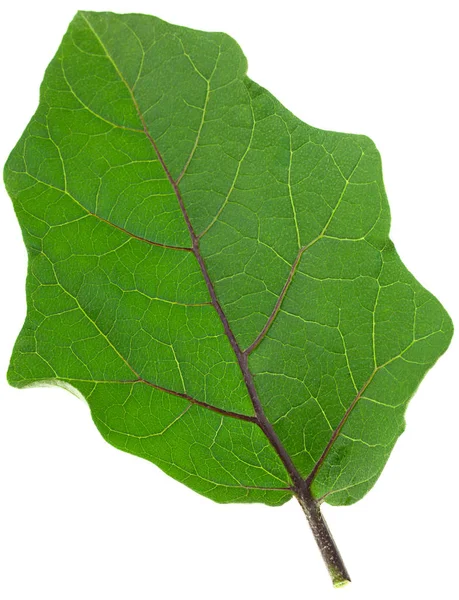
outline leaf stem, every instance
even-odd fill
[[[332,580],[334,587],[340,587],[351,581],[349,574],[344,564],[343,560],[326,522],[321,512],[318,501],[312,495],[308,486],[306,485],[294,490],[299,503],[305,514]]]
[[[349,582],[350,578],[339,552],[320,510],[318,501],[311,495],[310,486],[328,451],[328,447],[305,482],[264,412],[248,362],[248,354],[259,344],[274,320],[293,277],[294,273],[304,251],[321,238],[337,209],[337,205],[321,234],[300,250],[271,316],[260,334],[246,351],[242,351],[218,298],[199,245],[199,237],[193,227],[178,185],[183,173],[175,181],[157,145],[150,132],[133,91],[99,36],[87,18],[81,12],[82,16],[105,52],[108,58],[129,92],[145,134],[150,142],[175,194],[192,242],[192,248],[181,248],[193,252],[199,265],[213,305],[219,317],[226,335],[237,359],[255,414],[250,416],[225,411],[190,398],[185,393],[174,393],[195,403],[236,418],[242,418],[257,424],[263,432],[281,460],[293,484],[292,488],[305,514],[335,586],[339,587]],[[344,423],[335,432],[337,438]],[[363,392],[363,388],[350,410]],[[139,377],[144,383],[148,382]],[[344,189],[340,199],[344,194]]]

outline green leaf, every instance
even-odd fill
[[[29,255],[27,286],[28,314],[13,351],[8,377],[14,387],[48,384],[69,387],[88,401],[96,427],[110,444],[149,460],[196,491],[219,502],[261,502],[278,506],[296,494],[311,521],[320,521],[318,498],[333,504],[352,504],[374,485],[404,425],[404,409],[426,372],[446,349],[452,336],[452,323],[440,303],[416,281],[401,262],[388,236],[390,219],[378,151],[367,137],[318,130],[299,121],[267,91],[246,77],[247,62],[236,42],[225,34],[194,31],[147,16],[78,12],[45,74],[38,109],[5,165],[5,182],[17,213]],[[337,584],[347,578],[327,554],[314,532]]]

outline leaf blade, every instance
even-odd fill
[[[345,504],[360,497],[377,478],[403,426],[403,410],[384,428],[374,416],[384,404],[375,385],[404,355],[405,375],[410,368],[410,384],[390,392],[404,409],[421,377],[446,348],[453,330],[444,311],[404,269],[388,240],[389,218],[378,152],[366,137],[319,131],[300,122],[265,90],[245,77],[246,59],[233,40],[222,34],[204,34],[142,16],[78,13],[46,75],[38,111],[9,160],[5,175],[29,248],[29,314],[13,355],[10,382],[19,386],[39,379],[65,381],[87,395],[89,382],[132,380],[164,394],[169,389],[180,407],[159,429],[169,436],[194,414],[202,415],[196,428],[203,431],[209,418],[217,432],[221,418],[234,430],[225,440],[226,460],[204,455],[202,464],[211,464],[226,492],[217,494],[220,501],[237,497],[229,491],[236,476],[250,502],[258,497],[277,505],[292,495],[278,448],[269,444],[253,422],[254,408],[242,357],[247,356],[262,409],[278,438],[304,478],[320,463],[312,491],[328,501]],[[132,445],[130,450],[155,462],[182,482],[190,483],[195,462],[189,453],[187,467],[169,466],[157,454]],[[120,447],[122,438],[143,438],[103,419],[92,405],[94,420],[107,440]],[[359,423],[374,420],[370,442],[360,434]],[[259,470],[272,473],[263,490],[255,491]],[[190,486],[217,500],[214,491],[202,487],[203,473]],[[416,365],[420,347],[430,352],[429,361]],[[198,261],[192,252],[194,230],[199,237]],[[209,283],[225,318],[209,300]],[[242,424],[223,412],[242,415]],[[57,314],[45,314],[51,301]],[[413,299],[416,294],[425,302],[417,306]],[[200,276],[208,273],[207,290]],[[415,344],[417,328],[424,333]],[[397,285],[397,294],[385,291]]]

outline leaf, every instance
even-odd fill
[[[388,237],[390,220],[378,151],[367,137],[318,130],[303,123],[246,75],[247,61],[236,43],[225,34],[194,31],[147,16],[81,12],[76,15],[44,77],[38,109],[6,163],[5,178],[28,248],[27,317],[13,352],[8,379],[16,387],[44,384],[67,386],[87,400],[96,426],[110,444],[149,460],[196,491],[218,502],[262,502],[274,506],[298,496],[336,585],[350,579],[319,511],[320,501],[341,505],[358,501],[375,483],[404,425],[404,410],[423,376],[446,349],[452,336],[452,324],[442,305],[405,269]]]

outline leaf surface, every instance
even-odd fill
[[[303,123],[246,75],[247,61],[237,44],[225,34],[200,32],[172,25],[150,16],[78,12],[45,74],[37,111],[8,160],[4,173],[29,253],[26,320],[15,346],[8,375],[11,385],[59,384],[72,389],[86,398],[99,431],[114,446],[147,459],[199,493],[220,502],[261,502],[277,506],[291,498],[299,479],[309,481],[313,497],[335,504],[349,504],[361,498],[375,483],[404,425],[404,411],[420,380],[448,346],[453,326],[442,305],[405,269],[388,237],[390,220],[378,151],[367,137],[319,130]]]

